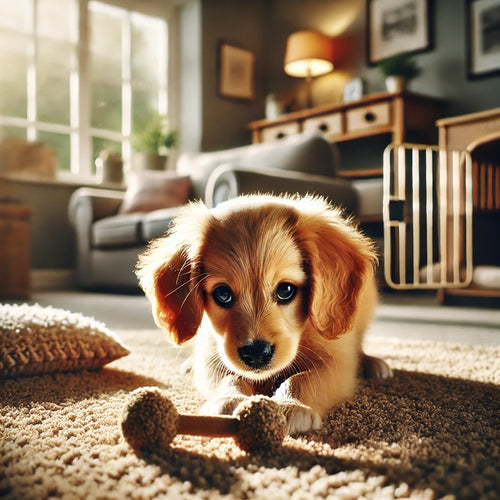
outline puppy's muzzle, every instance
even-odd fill
[[[255,340],[244,345],[238,348],[238,353],[241,360],[250,368],[256,369],[264,367],[270,363],[274,354],[275,347],[268,342],[263,340]]]

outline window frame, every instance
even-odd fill
[[[125,10],[163,19],[167,25],[167,63],[165,79],[166,93],[159,109],[160,113],[168,113],[170,126],[177,129],[178,119],[178,83],[170,76],[178,74],[178,13],[174,1],[154,0],[146,2],[138,0],[75,0],[78,12],[78,26],[77,39],[73,40],[76,59],[70,70],[70,121],[68,125],[52,123],[39,120],[37,116],[36,79],[36,56],[38,35],[35,31],[36,21],[32,15],[32,30],[25,35],[31,48],[28,60],[27,87],[27,118],[10,117],[5,115],[0,115],[0,126],[26,128],[26,138],[31,141],[37,139],[37,132],[61,133],[69,135],[70,145],[70,164],[69,169],[59,167],[57,171],[57,179],[64,182],[89,183],[97,182],[94,174],[92,140],[95,136],[121,142],[125,173],[131,169],[132,148],[130,142],[130,122],[125,124],[123,118],[120,133],[92,127],[91,123],[90,34],[89,15],[91,2],[95,1]],[[123,95],[127,93],[129,98],[131,94],[131,81],[122,79],[121,86]],[[36,11],[37,0],[33,0]],[[131,99],[124,99],[130,104]]]

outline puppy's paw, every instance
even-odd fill
[[[222,397],[209,400],[203,405],[200,411],[200,414],[205,415],[232,415],[234,411],[239,404],[246,399],[246,396],[229,396],[225,397]]]
[[[316,430],[322,428],[322,420],[320,416],[313,408],[294,401],[279,402],[287,420],[288,430],[288,434],[293,434],[305,432],[312,430]]]
[[[362,361],[362,369],[363,377],[367,379],[384,379],[392,377],[393,373],[391,369],[387,363],[383,360],[379,358],[363,354]]]

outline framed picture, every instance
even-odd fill
[[[408,0],[396,2],[392,0],[367,0],[367,31],[366,35],[368,64],[374,65],[383,59],[403,53],[414,53],[429,50],[432,44],[431,33],[431,18],[429,4],[429,0]]]
[[[220,95],[227,98],[250,100],[254,98],[255,90],[255,56],[251,51],[243,49],[221,41],[219,45],[219,81],[218,90]]]
[[[364,83],[363,79],[358,77],[350,80],[345,83],[343,90],[343,101],[346,102],[359,100],[362,98],[364,91]]]
[[[475,78],[500,73],[500,0],[468,0],[467,5],[466,17],[468,21],[467,49],[468,63],[468,74],[469,78]]]

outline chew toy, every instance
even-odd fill
[[[232,437],[237,445],[243,450],[250,453],[274,449],[280,446],[286,434],[286,420],[278,404],[267,396],[253,396],[243,401],[236,409],[233,416],[212,416],[179,414],[174,405],[159,388],[147,387],[134,390],[121,416],[121,426],[124,437],[135,450],[151,450],[169,446],[177,434],[183,434],[213,437]]]

